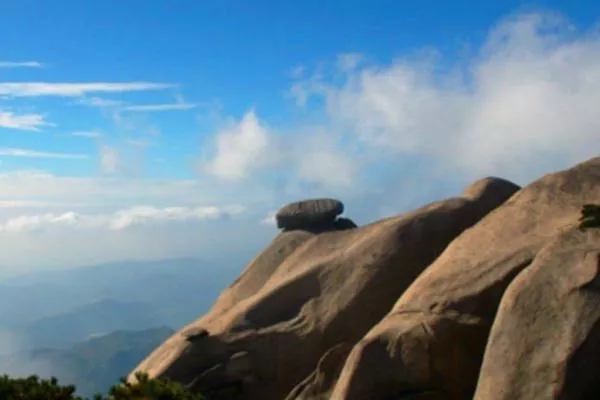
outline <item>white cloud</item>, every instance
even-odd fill
[[[259,121],[254,111],[250,111],[237,123],[218,132],[215,136],[215,156],[208,162],[203,165],[205,171],[220,178],[233,181],[241,180],[270,163],[277,154],[269,153],[270,139],[268,128]]]
[[[71,211],[60,213],[49,213],[37,215],[24,215],[12,218],[0,225],[0,231],[14,233],[62,228],[77,229],[106,229],[118,231],[133,227],[159,223],[210,220],[233,216],[244,212],[245,208],[238,205],[220,208],[215,206],[201,207],[172,207],[160,208],[149,206],[138,206],[117,211],[111,214],[82,214]]]
[[[183,110],[189,110],[197,107],[197,104],[187,103],[168,103],[164,104],[156,104],[136,105],[132,105],[121,108],[126,111],[139,112],[158,112],[162,111]]]
[[[0,231],[11,232],[19,232],[37,229],[46,225],[69,226],[73,226],[77,224],[79,218],[78,215],[72,212],[68,212],[60,215],[49,214],[30,216],[21,216],[10,220],[0,226]]]
[[[457,63],[449,63],[438,54],[427,52],[396,59],[391,65],[363,65],[348,73],[342,84],[336,84],[318,75],[294,84],[293,91],[299,105],[304,105],[311,96],[322,97],[326,104],[327,125],[351,134],[350,143],[363,148],[362,152],[377,155],[383,160],[421,157],[432,168],[469,179],[491,174],[505,176],[523,183],[553,168],[561,168],[600,153],[600,121],[597,117],[597,106],[600,102],[600,36],[597,31],[586,33],[576,32],[568,22],[553,14],[526,14],[504,20],[491,31],[486,42],[474,56]]]
[[[288,97],[293,99],[298,107],[305,107],[310,98],[316,95],[325,95],[327,92],[328,86],[322,81],[323,77],[318,71],[306,79],[299,79],[292,85],[287,95]]]
[[[39,131],[41,127],[54,125],[53,124],[46,122],[43,115],[31,113],[18,115],[7,111],[0,111],[0,128],[5,128],[29,131]]]
[[[73,160],[86,159],[90,156],[83,154],[69,153],[65,153],[49,152],[26,149],[14,148],[0,148],[0,156],[18,157],[33,158],[41,158]]]
[[[281,186],[280,190],[287,191],[299,186],[308,185],[317,190],[332,190],[346,193],[355,183],[356,175],[362,167],[363,159],[352,146],[343,145],[344,136],[331,127],[313,126],[304,126],[292,130],[275,132],[262,123],[254,111],[248,111],[241,120],[216,133],[214,137],[214,153],[201,164],[201,171],[208,173],[221,180],[239,184],[243,181],[250,185],[260,180],[264,172],[264,181],[270,181],[270,185]]]
[[[243,206],[235,205],[228,207],[221,208],[214,206],[190,208],[186,207],[169,207],[160,209],[148,206],[139,206],[125,210],[119,211],[113,215],[109,222],[110,229],[120,230],[132,226],[151,222],[196,220],[217,219],[226,216],[232,216],[244,212],[245,208]]]
[[[124,82],[120,83],[102,82],[70,83],[36,82],[2,82],[0,85],[0,95],[20,97],[54,96],[65,97],[82,96],[91,93],[116,93],[141,91],[162,90],[176,87],[176,85],[171,84],[147,82]]]
[[[23,61],[19,62],[9,61],[0,61],[0,68],[43,68],[44,66],[45,65],[41,63],[36,61]]]
[[[276,215],[277,211],[270,211],[265,218],[260,221],[260,224],[270,226],[276,226],[277,222],[276,219]]]
[[[344,72],[349,72],[355,70],[362,61],[363,61],[364,57],[362,54],[356,53],[347,53],[338,55],[337,60],[337,65],[338,69]]]
[[[105,174],[112,174],[117,173],[121,165],[121,158],[120,154],[117,149],[106,145],[102,145],[99,152],[100,166],[101,172]]]

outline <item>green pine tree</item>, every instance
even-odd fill
[[[125,378],[111,388],[106,396],[101,394],[96,395],[92,400],[204,400],[201,395],[189,392],[180,384],[173,381],[161,379],[150,379],[147,374],[139,373],[135,375],[138,381],[135,385],[127,382]],[[76,389],[73,385],[60,385],[56,378],[42,379],[35,375],[25,378],[12,378],[4,374],[0,379],[0,399],[5,400],[86,400],[79,396],[75,395]]]

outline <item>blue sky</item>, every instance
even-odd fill
[[[123,258],[150,258],[192,255],[211,257],[222,253],[224,241],[243,261],[276,233],[268,216],[285,202],[322,195],[339,197],[347,203],[348,216],[362,223],[460,192],[471,181],[491,174],[524,184],[549,170],[563,168],[600,152],[599,125],[593,104],[600,104],[600,40],[597,29],[600,6],[591,1],[355,1],[153,1],[50,1],[6,1],[0,18],[0,238],[13,249],[0,257],[5,268],[35,268],[77,265]]]

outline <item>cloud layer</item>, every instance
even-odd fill
[[[178,255],[201,251],[219,253],[257,246],[274,234],[272,211],[286,202],[314,196],[336,196],[345,201],[349,216],[360,223],[399,212],[442,197],[455,195],[472,181],[491,174],[524,184],[546,173],[600,154],[600,120],[596,117],[600,96],[600,36],[597,31],[581,32],[561,17],[550,13],[517,14],[494,25],[483,44],[468,56],[450,59],[432,49],[397,55],[389,64],[374,63],[368,54],[342,54],[314,68],[307,66],[294,68],[288,94],[302,117],[276,124],[252,106],[236,119],[226,119],[203,143],[195,166],[195,179],[164,180],[111,178],[124,162],[122,153],[113,145],[99,143],[102,177],[77,178],[32,171],[0,173],[1,203],[15,207],[0,207],[1,237],[10,237],[12,247],[19,249],[19,235],[43,249],[50,249],[50,235],[37,235],[38,227],[61,234],[51,240],[70,238],[101,259],[103,252],[82,241],[86,239],[116,249],[113,255],[149,255],[144,246],[151,242],[156,254]],[[166,89],[171,85],[136,82],[119,84],[97,83],[74,84],[0,83],[0,96],[81,96],[80,102],[110,110],[133,112],[109,114],[124,130],[128,114],[191,108],[192,104],[178,97],[174,103],[133,104],[117,99],[86,97],[93,94]],[[226,215],[223,204],[236,204],[245,210],[235,222],[235,227],[212,215]],[[0,149],[7,156],[58,156],[40,151],[11,148]],[[29,126],[24,121],[14,122],[18,115],[4,113],[4,125]],[[41,122],[30,115],[29,129],[37,129]],[[77,135],[98,139],[95,133]],[[211,224],[209,236],[201,227]],[[70,259],[62,249],[61,262]],[[141,148],[148,142],[135,139]],[[54,210],[43,209],[58,204]]]

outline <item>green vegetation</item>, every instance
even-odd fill
[[[93,400],[204,400],[202,396],[189,392],[180,384],[172,381],[160,379],[150,379],[146,374],[138,373],[136,375],[138,382],[132,385],[122,377],[121,383],[113,386],[107,396],[99,394],[94,396]],[[13,400],[86,400],[82,397],[75,395],[76,388],[72,385],[61,386],[55,377],[45,381],[34,375],[27,378],[13,378],[6,375],[0,377],[0,399]]]
[[[581,214],[579,221],[579,229],[583,230],[587,228],[600,228],[600,205],[590,204],[586,204],[582,207]]]

